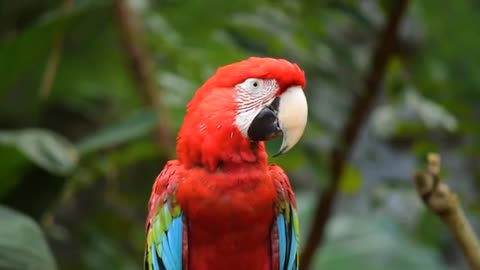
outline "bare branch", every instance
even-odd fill
[[[65,31],[61,31],[56,37],[53,43],[48,60],[47,61],[47,65],[40,88],[39,93],[40,97],[45,100],[49,97],[57,72],[63,50]],[[70,13],[74,5],[74,0],[64,0],[62,7],[62,12],[65,16]]]
[[[328,185],[321,195],[320,199],[317,204],[311,230],[308,236],[306,245],[301,257],[302,269],[310,269],[317,246],[322,246],[327,222],[331,214],[339,189],[341,178],[348,160],[361,129],[366,122],[377,98],[381,91],[381,86],[387,64],[394,50],[397,43],[397,33],[403,16],[406,11],[409,1],[407,0],[392,1],[392,8],[388,17],[385,27],[382,32],[378,43],[371,60],[370,69],[365,79],[363,95],[359,95],[354,101],[353,108],[345,125],[341,133],[341,137],[337,146],[331,151],[330,164],[331,178]]]
[[[172,140],[172,134],[170,122],[170,116],[167,109],[162,101],[156,80],[154,74],[154,63],[146,48],[144,32],[138,17],[134,11],[130,6],[128,0],[117,0],[114,5],[114,9],[125,53],[128,58],[129,66],[133,76],[137,84],[139,92],[145,105],[156,109],[159,111],[161,119],[157,125],[154,134],[161,155],[166,158],[173,151],[172,146],[174,144]]]
[[[418,171],[415,177],[417,191],[426,206],[436,214],[448,227],[460,245],[470,264],[473,269],[480,270],[480,245],[476,236],[466,217],[456,194],[450,190],[449,186],[445,183],[440,181],[440,155],[432,153],[428,155],[428,166],[426,171]]]

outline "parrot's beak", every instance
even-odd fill
[[[259,141],[268,140],[283,135],[283,139],[282,144],[279,150],[274,156],[278,156],[288,151],[299,141],[303,134],[307,122],[308,108],[304,92],[300,86],[294,86],[289,88],[282,94],[274,99],[271,104],[263,108],[256,116],[253,120],[248,129],[248,135],[252,140]]]

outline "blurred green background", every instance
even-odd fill
[[[336,144],[356,97],[362,94],[365,76],[392,2],[371,0],[303,1],[135,0],[123,2],[90,0],[0,0],[0,269],[142,269],[146,207],[154,179],[161,170],[166,159],[174,158],[174,137],[182,123],[186,104],[197,88],[221,66],[253,55],[287,58],[305,69],[308,82],[306,92],[310,107],[307,130],[300,144],[288,154],[271,160],[286,168],[297,193],[302,230],[302,243],[306,243],[316,202],[329,180],[330,149]],[[400,28],[398,44],[386,67],[381,93],[368,120],[361,124],[361,131],[343,175],[338,199],[327,230],[327,240],[315,256],[312,269],[468,269],[466,260],[443,223],[426,210],[416,194],[413,177],[429,150],[442,153],[445,180],[459,194],[468,217],[476,230],[480,231],[480,64],[479,2],[472,0],[447,1],[411,1]],[[268,147],[274,151],[274,141]]]

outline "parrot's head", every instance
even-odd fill
[[[306,84],[304,72],[299,66],[283,59],[263,58],[252,57],[246,60],[221,67],[197,92],[188,105],[187,115],[179,135],[177,149],[179,160],[187,166],[206,166],[213,170],[219,166],[232,163],[238,163],[267,162],[267,155],[263,141],[283,136],[282,146],[276,156],[285,153],[295,145],[301,137],[307,122],[307,104],[303,89]]]

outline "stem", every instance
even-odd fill
[[[63,50],[65,31],[60,31],[62,32],[58,33],[52,45],[52,49],[50,53],[49,57],[47,61],[47,65],[40,88],[39,93],[40,97],[45,101],[50,95],[51,91],[57,72]],[[72,9],[74,5],[74,0],[64,0],[62,7],[62,11],[63,15],[69,14]]]
[[[157,125],[154,132],[154,136],[162,157],[166,160],[172,151],[172,136],[169,113],[162,100],[159,94],[160,92],[154,74],[154,64],[150,55],[146,48],[145,43],[144,29],[141,25],[138,17],[129,5],[128,0],[117,0],[114,5],[114,9],[120,34],[121,39],[125,54],[128,59],[129,66],[145,106],[157,109],[161,115],[162,120]]]
[[[376,48],[372,56],[370,68],[365,80],[363,95],[359,95],[354,101],[353,108],[341,133],[342,134],[338,145],[332,150],[330,162],[331,179],[325,190],[321,193],[321,197],[317,204],[311,230],[301,257],[302,269],[310,269],[317,248],[323,244],[326,225],[331,215],[339,189],[341,178],[345,167],[362,127],[366,123],[371,111],[374,106],[374,102],[381,92],[380,84],[382,83],[388,61],[393,53],[397,42],[397,34],[400,23],[410,0],[398,0],[392,2],[392,8],[389,13],[385,27],[383,30]]]
[[[449,186],[440,180],[439,176],[440,170],[440,156],[436,154],[429,154],[428,159],[428,167],[427,171],[421,171],[417,173],[415,179],[417,191],[426,206],[439,216],[441,220],[445,223],[460,245],[470,264],[473,269],[480,269],[480,243],[467,219],[456,194],[450,190]]]
[[[480,269],[480,246],[477,238],[476,237],[475,233],[466,218],[463,210],[458,203],[452,214],[444,216],[444,220],[448,225],[450,230],[454,235],[456,239],[459,243],[469,262],[473,269]]]

